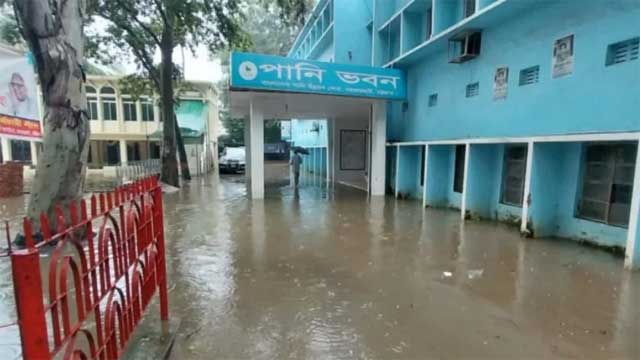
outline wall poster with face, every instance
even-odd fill
[[[504,99],[507,97],[508,87],[509,70],[508,67],[498,67],[496,71],[494,78],[494,100]]]
[[[33,65],[30,57],[11,53],[0,53],[0,134],[7,135],[10,137],[31,138],[39,138],[41,135],[37,95],[38,97],[36,78]]]
[[[571,74],[573,72],[574,60],[574,35],[570,35],[556,40],[554,44],[552,64],[552,74],[553,78],[556,78]]]

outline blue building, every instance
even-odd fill
[[[640,267],[640,233],[638,220],[640,205],[640,111],[640,26],[640,2],[633,0],[320,0],[289,53],[290,58],[401,69],[407,77],[407,100],[386,102],[386,188],[397,197],[417,198],[426,206],[459,209],[462,219],[481,218],[517,223],[523,233],[537,237],[557,236],[625,250],[627,267]],[[346,122],[329,119],[301,119],[292,121],[292,140],[296,145],[318,148],[314,163],[324,167],[345,130],[371,130],[369,113]],[[336,177],[334,167],[326,167],[330,179],[358,186],[368,175],[366,170]],[[323,126],[325,131],[310,131]]]

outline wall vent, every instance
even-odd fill
[[[479,83],[477,82],[473,83],[466,86],[466,97],[469,98],[477,96],[479,93]]]
[[[519,84],[521,86],[533,84],[539,82],[539,73],[540,67],[538,66],[531,66],[533,67],[526,68],[520,71]]]
[[[434,107],[437,105],[438,101],[438,94],[430,94],[428,100],[428,106],[430,107]]]
[[[608,45],[607,53],[606,66],[614,65],[638,59],[640,52],[640,37],[636,37],[628,40]]]

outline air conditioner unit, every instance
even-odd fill
[[[449,39],[449,62],[459,64],[473,59],[480,55],[481,45],[481,30],[466,30]]]

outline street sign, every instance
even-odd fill
[[[391,69],[313,61],[266,55],[234,52],[231,56],[231,77],[230,86],[231,90],[250,90],[297,93],[303,93],[398,100],[406,100],[406,78],[404,72],[398,69]]]

